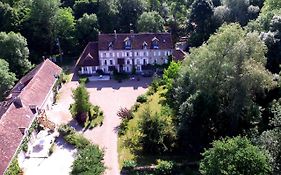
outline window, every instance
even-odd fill
[[[106,57],[106,53],[103,53],[103,57]]]
[[[119,57],[119,52],[117,52],[117,57]]]
[[[143,65],[146,65],[146,61],[147,60],[143,59]]]
[[[143,44],[143,49],[147,49],[147,43],[145,41]]]
[[[152,40],[152,49],[159,49],[159,44],[158,43],[159,41],[155,36]]]
[[[110,60],[110,65],[113,65],[113,60]]]
[[[141,66],[137,66],[136,69],[137,71],[141,71]]]
[[[104,65],[107,65],[107,60],[104,60]]]
[[[158,54],[158,56],[161,56],[161,51],[159,51]]]
[[[110,57],[112,57],[112,53],[110,53]]]
[[[140,55],[138,54],[140,53],[136,52],[136,56]]]
[[[136,60],[137,64],[140,64],[140,60],[138,59]]]
[[[124,43],[124,48],[127,49],[131,49],[131,42],[129,38],[127,38],[129,37],[125,38]]]
[[[127,60],[127,64],[129,65],[130,64],[130,60]]]
[[[126,56],[129,57],[129,52],[126,52]]]

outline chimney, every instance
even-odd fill
[[[35,105],[29,105],[29,107],[34,115],[35,114],[38,112],[38,107]]]
[[[14,105],[18,108],[23,107],[23,105],[20,97],[19,96],[15,98],[14,101]]]
[[[114,35],[116,41],[117,39],[117,34],[116,30],[114,30]]]

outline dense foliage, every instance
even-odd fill
[[[14,73],[10,72],[9,67],[9,63],[2,59],[0,59],[0,90],[0,100],[3,100],[7,92],[7,90],[12,88],[16,79],[16,77]]]
[[[271,167],[269,162],[269,158],[265,152],[260,150],[259,148],[251,144],[249,140],[245,138],[237,137],[236,138],[220,140],[212,142],[212,148],[206,150],[203,154],[203,158],[200,164],[200,172],[204,175],[214,175],[212,174],[221,175],[244,175],[248,174],[263,175],[268,175],[271,171]]]

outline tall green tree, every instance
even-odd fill
[[[195,47],[199,46],[205,41],[209,38],[210,34],[214,32],[214,29],[212,25],[212,18],[214,11],[214,9],[213,4],[211,0],[195,0],[191,7],[191,12],[190,17],[188,23],[188,28],[190,35],[188,43],[191,45],[189,46],[195,46]]]
[[[15,73],[17,77],[20,77],[24,75],[27,71],[31,69],[32,65],[28,59],[29,55],[29,50],[27,46],[27,42],[26,40],[21,34],[12,32],[8,33],[0,32],[0,57],[5,59],[9,64],[10,70]]]
[[[76,28],[77,32],[77,37],[80,43],[85,46],[88,42],[92,41],[96,41],[99,32],[99,28],[97,16],[95,14],[87,15],[89,14],[84,14],[82,18],[80,18],[77,22]]]
[[[118,18],[120,32],[129,32],[131,28],[131,30],[136,30],[136,27],[137,21],[139,17],[143,12],[147,10],[147,2],[144,0],[129,0],[131,1],[125,0],[119,0],[118,6],[119,16],[119,20]]]
[[[183,65],[178,79],[174,88],[172,105],[178,113],[179,118],[180,134],[184,142],[186,141],[197,148],[199,148],[218,137],[226,135],[235,135],[243,132],[249,128],[254,127],[256,123],[261,122],[259,106],[254,101],[256,94],[262,93],[273,88],[276,84],[273,80],[273,75],[265,69],[266,60],[265,55],[266,51],[266,47],[257,34],[253,33],[248,34],[237,24],[221,27],[215,35],[211,36],[207,43],[201,47],[192,49],[190,55],[187,60]]]
[[[200,163],[200,172],[204,175],[243,175],[249,174],[262,175],[266,175],[271,174],[272,171],[268,155],[264,151],[253,145],[250,142],[247,138],[235,137],[236,138],[231,138],[215,141],[212,144],[212,148],[206,150],[203,154],[203,159]]]
[[[158,12],[153,11],[151,12],[144,12],[139,18],[137,24],[137,28],[139,32],[152,32],[156,33],[159,32],[163,32],[164,30],[164,19],[160,16]]]
[[[76,18],[77,19],[81,18],[85,13],[90,15],[91,14],[97,13],[98,11],[98,1],[94,0],[79,0],[75,1],[75,3],[73,7],[74,13],[74,14]]]
[[[76,42],[75,39],[76,39],[75,34],[75,20],[73,15],[72,14],[72,9],[70,8],[60,8],[57,12],[54,17],[54,35],[57,40],[58,38],[60,42],[56,44],[60,44],[62,49],[66,54],[70,54],[74,50]]]
[[[99,0],[99,2],[98,6],[99,6],[97,15],[98,17],[98,21],[100,28],[101,31],[107,33],[111,33],[115,30],[118,30],[118,22],[117,24],[118,18],[118,13],[119,13],[118,9],[118,5],[116,1],[114,0]]]
[[[26,35],[29,42],[30,47],[34,49],[34,51],[42,56],[42,55],[47,54],[53,54],[53,50],[55,46],[56,47],[55,43],[54,26],[54,18],[58,12],[60,4],[60,0],[47,0],[49,1],[41,0],[32,1],[32,2],[30,10],[30,17],[29,21],[26,25],[28,26],[28,30]],[[38,60],[33,60],[39,62],[41,62]]]
[[[2,59],[0,59],[0,91],[0,101],[2,101],[7,94],[7,92],[13,87],[15,80],[16,82],[16,77],[14,73],[10,72],[9,67],[9,63]]]

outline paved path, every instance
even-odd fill
[[[121,107],[125,107],[130,108],[135,102],[138,96],[145,93],[147,87],[151,80],[150,78],[142,78],[141,81],[131,80],[125,81],[121,83],[116,83],[118,82],[112,80],[108,81],[91,82],[87,84],[87,88],[90,93],[90,100],[94,105],[99,105],[104,112],[105,118],[102,127],[97,127],[92,130],[88,130],[83,134],[94,143],[98,145],[105,150],[105,154],[104,161],[107,168],[105,175],[119,175],[120,173],[118,162],[117,141],[117,132],[116,128],[120,125],[120,120],[116,115],[118,111]],[[47,114],[50,120],[58,124],[67,123],[72,120],[71,114],[68,109],[70,104],[73,103],[72,94],[72,90],[76,88],[78,84],[75,80],[64,85],[60,92],[60,96],[57,105],[53,106],[53,110],[47,112]]]
[[[145,92],[149,82],[150,82],[150,79],[144,79],[141,81],[129,81],[118,83],[114,81],[100,82],[92,82],[87,85],[88,89],[90,93],[90,101],[94,104],[99,105],[102,109],[104,111],[105,117],[102,127],[97,127],[92,130],[88,130],[85,132],[85,136],[90,139],[93,143],[97,144],[105,150],[105,154],[104,161],[107,168],[105,175],[116,175],[120,174],[118,162],[117,141],[117,132],[116,128],[120,125],[120,120],[116,115],[118,111],[121,107],[125,107],[130,108],[135,102],[137,97]]]

